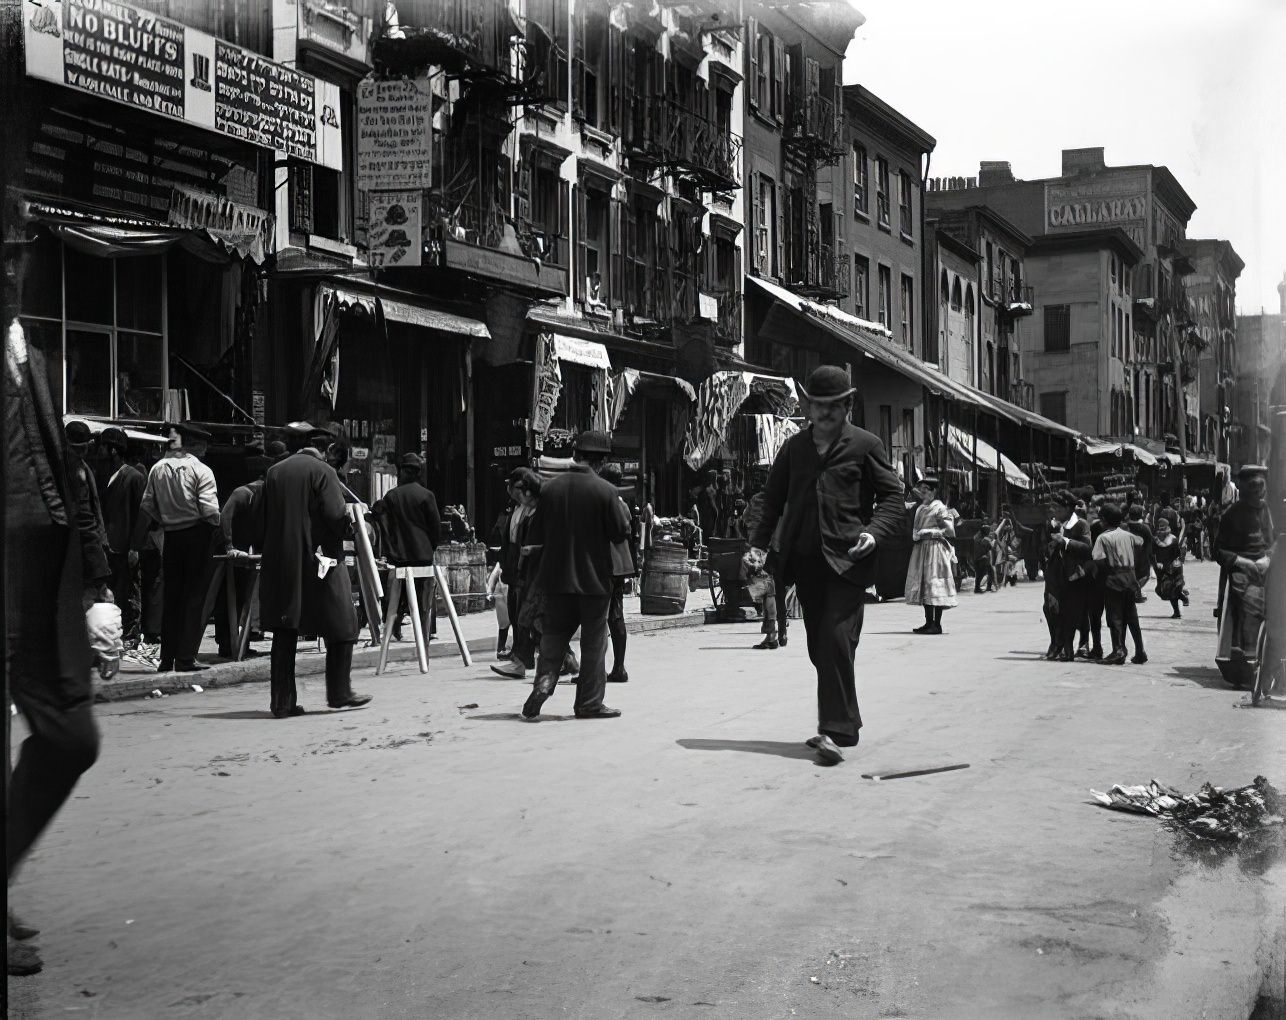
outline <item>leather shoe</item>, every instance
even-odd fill
[[[780,633],[778,639],[779,645],[782,647],[786,647],[788,643],[788,637],[786,633]]]
[[[769,634],[761,642],[751,647],[756,650],[774,650],[778,648],[781,640]]]
[[[820,760],[832,765],[844,762],[844,753],[833,741],[830,737],[820,733],[815,739],[816,741],[813,745]]]
[[[159,673],[166,673],[174,671],[174,665],[173,660],[160,660],[156,672]]]
[[[183,661],[181,660],[176,662],[174,672],[187,673],[200,672],[208,669],[209,667],[199,663],[195,660],[189,660]]]
[[[564,658],[560,674],[562,676],[575,676],[579,674],[580,670],[580,665],[576,656],[569,651]]]
[[[1096,646],[1089,651],[1088,659],[1095,661],[1101,661],[1104,657],[1104,653],[1102,648]]]
[[[606,681],[614,683],[623,683],[628,682],[629,678],[628,671],[622,668],[618,670],[613,670],[606,676]]]
[[[23,941],[34,938],[40,934],[39,930],[25,924],[10,910],[7,917],[8,927],[8,935],[16,940]]]
[[[272,712],[273,717],[277,719],[282,719],[292,717],[297,717],[306,714],[306,710],[301,706],[296,705],[288,709],[274,709]]]
[[[613,718],[621,716],[621,710],[602,705],[598,710],[586,712],[576,711],[575,715],[577,719],[590,719]]]
[[[34,947],[27,945],[9,937],[7,941],[7,964],[9,976],[29,976],[40,972],[43,967],[43,962]]]
[[[526,678],[527,670],[525,666],[520,662],[513,660],[506,666],[491,665],[490,668],[492,672],[508,679],[522,680]]]
[[[1062,662],[1074,662],[1074,655],[1065,649],[1058,653],[1055,661]]]
[[[1142,652],[1138,652],[1131,658],[1131,662],[1135,664],[1145,664],[1149,661],[1147,655]]]
[[[557,676],[550,675],[536,677],[532,692],[526,700],[522,709],[522,715],[528,719],[534,719],[539,715],[542,706],[555,690],[558,680]]]
[[[1089,649],[1087,645],[1082,645],[1075,651],[1075,658],[1089,658]]]
[[[1103,665],[1119,665],[1124,664],[1126,658],[1124,650],[1115,650],[1101,661]]]
[[[353,693],[343,701],[338,703],[328,703],[332,709],[353,708],[364,706],[372,700],[372,696],[368,694],[361,694]]]

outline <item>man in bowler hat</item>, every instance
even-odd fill
[[[603,705],[609,611],[614,577],[612,546],[630,539],[631,517],[617,490],[596,472],[612,451],[611,438],[605,431],[586,431],[578,437],[573,467],[544,484],[527,534],[528,549],[539,556],[534,582],[544,597],[540,648],[534,687],[523,708],[524,718],[535,718],[556,686],[568,644],[578,626],[581,630],[581,660],[574,710],[577,719],[599,719],[619,716],[621,711]]]
[[[271,655],[271,710],[274,718],[282,719],[305,714],[298,702],[294,668],[300,630],[326,639],[326,699],[331,708],[360,707],[371,700],[369,695],[356,695],[351,688],[352,655],[359,628],[343,546],[349,520],[339,479],[318,450],[297,440],[298,450],[269,468],[259,498],[262,502],[263,548],[260,564],[260,624],[273,632]]]
[[[811,425],[787,440],[780,450],[769,473],[762,510],[745,560],[751,569],[761,569],[780,518],[780,562],[784,585],[794,582],[801,607],[810,659],[817,671],[818,733],[807,741],[824,763],[837,764],[844,759],[843,747],[857,745],[862,723],[855,688],[854,661],[863,622],[865,589],[874,582],[877,546],[896,537],[904,528],[903,487],[879,438],[849,422],[855,390],[843,368],[827,365],[814,369],[800,395]]]
[[[146,482],[134,538],[134,547],[141,547],[148,531],[155,524],[163,528],[162,573],[164,595],[159,672],[193,672],[207,668],[195,661],[206,622],[200,618],[206,594],[207,573],[214,531],[220,524],[220,510],[213,471],[202,461],[211,433],[191,423],[179,423],[168,428],[169,447],[162,459],[152,466]]]

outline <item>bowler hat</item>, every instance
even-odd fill
[[[609,433],[601,430],[589,430],[579,434],[575,448],[577,453],[598,454],[612,454],[612,440]]]
[[[128,440],[126,434],[122,428],[112,426],[105,429],[99,434],[98,439],[101,444],[105,446],[109,446],[122,451],[126,450],[128,445]]]
[[[1255,478],[1266,476],[1268,470],[1266,466],[1261,464],[1247,464],[1240,467],[1237,474],[1238,480],[1243,481],[1251,480]]]
[[[67,443],[73,446],[88,445],[92,439],[92,434],[88,425],[84,421],[75,420],[66,424],[64,428],[64,436]]]
[[[288,454],[288,449],[285,443],[279,440],[272,440],[267,443],[265,449],[265,454],[270,460],[275,461],[282,458]]]
[[[838,366],[822,365],[813,370],[810,374],[806,384],[799,387],[805,398],[812,401],[830,401],[843,399],[854,393],[856,388],[852,384],[846,371]]]
[[[940,484],[939,480],[936,476],[930,475],[925,475],[919,480],[918,485],[926,485],[936,490],[939,488]]]
[[[415,453],[411,452],[403,455],[399,462],[400,466],[406,468],[422,469],[425,463],[423,458]]]

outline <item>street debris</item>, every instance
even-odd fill
[[[969,768],[969,763],[952,763],[948,764],[905,767],[884,770],[879,772],[862,773],[862,778],[878,781],[892,779],[925,775]]]
[[[201,685],[195,684],[190,685],[192,691],[196,693],[202,693],[204,689]]]
[[[166,696],[160,689],[155,689],[146,696],[151,699],[157,699],[162,698]]]
[[[1280,793],[1262,776],[1257,776],[1251,784],[1231,791],[1205,783],[1197,794],[1185,795],[1175,788],[1163,786],[1154,779],[1148,785],[1127,786],[1115,785],[1106,793],[1090,789],[1091,794],[1102,806],[1114,810],[1160,817],[1177,825],[1196,838],[1235,842],[1258,830],[1283,823],[1283,803]]]

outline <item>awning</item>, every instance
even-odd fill
[[[381,295],[379,299],[384,315],[387,320],[443,332],[490,340],[491,335],[485,323],[478,319],[456,313],[410,303]]]
[[[122,428],[127,438],[134,441],[164,444],[169,441],[166,437],[143,431],[120,426],[113,422],[106,422],[74,415],[65,415],[63,419],[64,426],[74,421],[83,422],[89,429],[92,435],[97,435],[111,427]]]
[[[1081,444],[1089,456],[1115,456],[1119,457],[1123,455],[1123,444],[1110,442],[1089,437],[1082,437]]]
[[[553,337],[554,341],[554,352],[559,361],[566,361],[591,367],[610,371],[611,363],[605,346],[597,342],[567,336],[555,333]]]
[[[230,262],[233,256],[248,257],[259,264],[266,256],[260,244],[237,243],[201,227],[172,226],[140,217],[112,215],[34,200],[24,200],[22,204],[22,218],[29,222],[37,222],[74,249],[98,258],[140,257],[161,254],[176,246],[206,261],[223,264]]]
[[[1028,426],[1065,438],[1079,438],[1081,434],[1068,427],[951,378],[903,349],[890,343],[891,333],[882,326],[858,318],[832,306],[819,304],[800,297],[785,289],[756,277],[748,278],[769,295],[867,357],[919,383],[934,393],[1004,418],[1014,423]]]
[[[329,285],[323,284],[318,288],[319,294],[323,300],[331,296],[340,308],[351,311],[356,310],[364,311],[373,317],[377,314],[377,298],[373,295],[363,293]]]
[[[687,381],[676,377],[626,367],[618,374],[610,378],[609,422],[613,431],[624,418],[633,397],[639,393],[656,399],[669,400],[682,405],[689,406],[696,401],[696,391]]]
[[[1158,458],[1143,447],[1133,444],[1121,444],[1125,450],[1133,454],[1135,458],[1138,462],[1148,466],[1155,466],[1158,462]]]
[[[722,371],[714,373],[702,383],[698,391],[697,404],[685,436],[684,459],[694,471],[711,458],[725,440],[729,423],[753,393],[763,397],[783,416],[794,412],[798,406],[795,384],[788,378],[749,372]]]
[[[1022,489],[1031,489],[1031,482],[1029,476],[1007,457],[998,453],[993,446],[980,438],[976,438],[957,426],[950,426],[948,436],[950,445],[968,462],[974,462],[981,470],[996,471],[998,459],[1003,468],[1005,479],[1008,483]],[[974,455],[975,449],[976,442],[976,459]]]

